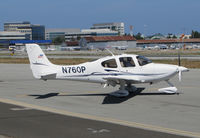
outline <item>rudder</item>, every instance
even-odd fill
[[[53,65],[48,59],[42,50],[39,45],[35,44],[26,44],[26,48],[28,55],[30,63],[30,66],[33,73],[33,76],[38,79],[42,79],[46,77],[47,76],[52,75],[56,75],[56,72],[52,69],[53,67]]]

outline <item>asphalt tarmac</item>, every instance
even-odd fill
[[[84,119],[73,117],[56,114],[47,112],[40,111],[29,108],[22,107],[1,103],[0,104],[1,113],[0,116],[0,133],[2,137],[13,138],[103,138],[124,138],[122,137],[128,138],[139,137],[144,138],[148,137],[159,138],[185,138],[181,136],[157,132],[145,130],[124,126],[103,122]]]
[[[157,88],[167,87],[167,83],[160,83],[149,86],[150,85],[135,85],[139,88],[137,94],[132,94],[125,98],[116,98],[109,95],[109,93],[119,88],[108,87],[104,88],[101,85],[88,83],[67,81],[57,81],[59,80],[49,81],[35,80],[33,77],[28,65],[20,64],[0,64],[0,110],[0,138],[2,135],[19,138],[24,137],[135,137],[180,137],[185,136],[196,137],[200,137],[200,96],[199,87],[200,77],[199,78],[200,70],[192,69],[188,72],[183,74],[182,81],[180,84],[177,77],[173,78],[171,82],[176,85],[180,93],[179,95],[168,95],[157,92]]]

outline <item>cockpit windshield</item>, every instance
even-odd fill
[[[143,66],[147,64],[151,63],[153,62],[149,59],[143,56],[138,56],[136,57],[140,66]]]

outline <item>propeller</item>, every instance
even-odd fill
[[[179,68],[178,66],[179,78],[179,82],[181,82],[182,76],[182,71],[186,69],[187,68],[183,69],[181,66],[181,62],[180,55],[180,47],[179,45],[178,58],[178,64]],[[183,40],[184,34],[182,34],[180,38],[180,40],[184,41]]]
[[[179,82],[181,82],[182,78],[182,72],[179,68]]]
[[[179,47],[178,58],[178,63],[179,69],[178,67],[179,77],[179,82],[181,82],[182,76],[182,71],[180,69],[181,65],[180,54],[180,49]]]
[[[186,72],[190,70],[189,69],[182,66],[179,66],[177,70],[179,73],[179,81],[181,81],[182,77],[182,72]]]

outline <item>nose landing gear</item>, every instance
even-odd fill
[[[174,93],[180,94],[178,93],[177,92],[177,88],[170,82],[168,81],[170,80],[166,80],[166,82],[172,87],[160,88],[158,91],[160,92],[172,94],[176,94]]]

